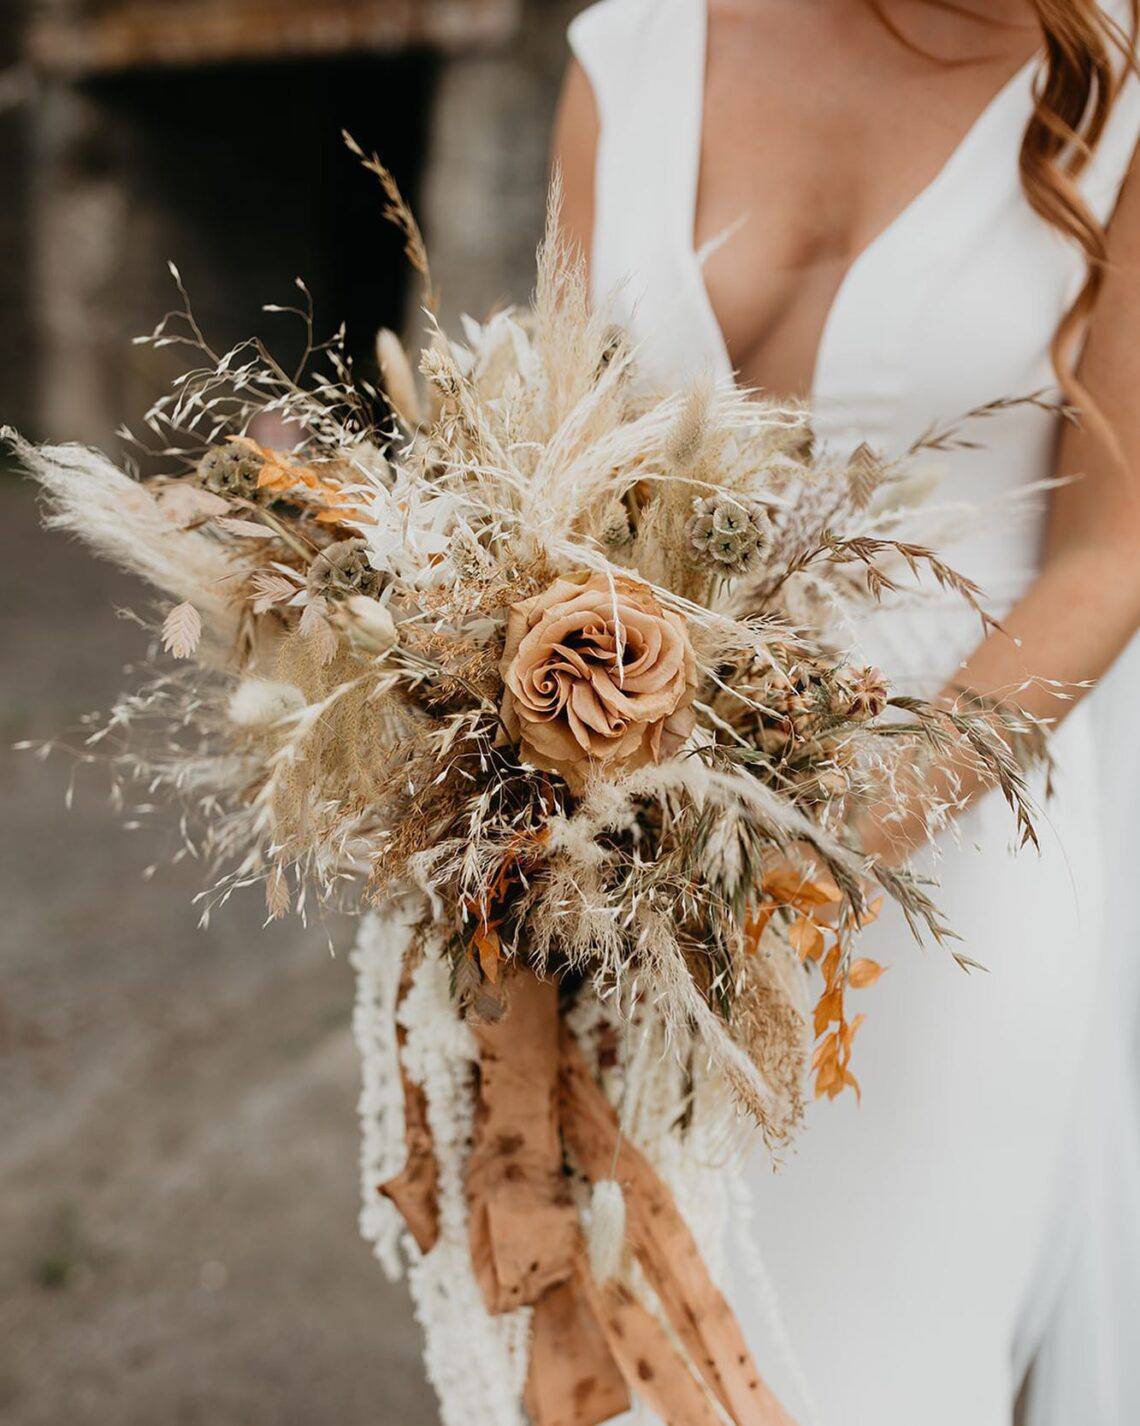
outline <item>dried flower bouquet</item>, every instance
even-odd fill
[[[402,1238],[445,1422],[603,1421],[635,1392],[674,1421],[786,1421],[760,1380],[713,1277],[729,1162],[742,1156],[753,1126],[775,1147],[795,1130],[809,1077],[818,1096],[857,1088],[847,993],[873,984],[880,968],[856,949],[879,893],[899,903],[916,932],[947,933],[920,879],[861,850],[860,818],[924,808],[932,837],[946,816],[945,797],[922,804],[923,766],[950,753],[1003,789],[1024,839],[1034,835],[1023,755],[1041,742],[1019,713],[964,695],[954,707],[904,697],[845,651],[863,610],[928,588],[983,612],[977,590],[910,534],[918,447],[900,462],[863,447],[839,466],[813,447],[809,412],[726,386],[648,390],[626,335],[589,306],[583,274],[558,238],[555,201],[532,308],[466,324],[462,343],[432,324],[416,376],[394,336],[380,336],[384,395],[355,379],[339,340],[316,344],[308,305],[296,310],[310,337],[301,367],[286,372],[258,342],[214,353],[186,304],[148,339],[190,349],[195,363],[146,419],[164,473],[140,481],[84,448],[15,446],[46,495],[49,521],[150,582],[168,600],[160,640],[175,660],[92,731],[84,755],[183,802],[197,851],[218,870],[209,901],[262,881],[271,917],[316,902],[368,909],[357,951],[357,1035],[365,1060],[362,1228],[393,1272]],[[264,412],[294,424],[300,436],[288,453],[266,448],[249,434]],[[419,229],[375,160],[414,265],[428,273]]]

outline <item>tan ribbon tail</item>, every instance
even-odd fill
[[[575,1278],[627,1383],[668,1426],[723,1426],[723,1419],[712,1398],[674,1346],[663,1326],[629,1289],[615,1281],[602,1287],[593,1278],[587,1263],[579,1263]]]
[[[563,1026],[561,1038],[562,1134],[584,1174],[593,1181],[616,1176],[626,1195],[628,1239],[669,1322],[706,1383],[736,1426],[795,1426],[759,1374],[735,1316],[712,1279],[691,1234],[669,1192],[644,1157],[621,1137],[614,1112],[593,1078],[571,1033]]]
[[[535,1304],[532,1327],[529,1370],[524,1402],[533,1426],[597,1426],[630,1409],[631,1397],[625,1378],[607,1342],[606,1336],[587,1301],[579,1281],[575,1278],[550,1290]]]
[[[500,1314],[531,1302],[570,1277],[578,1236],[577,1217],[562,1174],[562,1153],[558,1119],[558,993],[556,984],[520,970],[506,983],[506,1010],[496,1022],[470,1022],[480,1053],[474,1139],[467,1174],[472,1262],[489,1311]]]
[[[403,1067],[402,1054],[406,1038],[406,1032],[401,1027],[397,1031],[397,1046],[401,1056],[400,1069],[403,1090],[406,1157],[404,1169],[379,1187],[379,1192],[393,1203],[404,1219],[420,1251],[426,1253],[434,1247],[439,1238],[438,1168],[428,1121],[426,1097],[421,1087],[409,1079]],[[398,993],[401,1000],[410,986],[410,971],[406,971]]]

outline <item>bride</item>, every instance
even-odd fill
[[[1055,791],[1045,806],[1041,853],[1011,858],[994,797],[978,795],[938,857],[941,899],[967,953],[989,973],[966,975],[934,948],[921,953],[888,915],[871,933],[875,957],[890,964],[861,1043],[863,1102],[823,1103],[782,1169],[754,1168],[752,1231],[779,1302],[741,1284],[737,1303],[762,1367],[798,1421],[826,1426],[1008,1426],[1020,1390],[1033,1426],[1123,1426],[1140,1420],[1140,1190],[1130,1037],[1139,998],[1126,848],[1139,812],[1129,799],[1126,667],[1086,699],[1140,623],[1140,179],[1128,179],[1140,131],[1140,83],[1133,74],[1135,0],[602,0],[576,20],[555,146],[566,184],[565,223],[590,255],[593,296],[634,329],[650,367],[675,381],[701,372],[811,401],[819,440],[841,456],[863,439],[889,451],[970,408],[1059,386],[1082,419],[1063,424],[1051,405],[1004,405],[965,434],[983,448],[940,453],[942,496],[985,507],[987,518],[954,549],[954,563],[981,582],[1006,631],[978,644],[977,630],[950,612],[885,614],[858,636],[893,677],[927,690],[958,685],[1018,698],[1034,713],[1057,721]],[[1012,519],[1015,492],[1060,475],[1028,517]],[[884,855],[906,855],[906,825],[867,831]]]

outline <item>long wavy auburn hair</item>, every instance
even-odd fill
[[[1037,17],[1043,40],[1044,63],[1034,90],[1034,110],[1022,138],[1019,161],[1022,184],[1027,200],[1040,216],[1081,248],[1087,263],[1086,281],[1054,334],[1051,353],[1059,383],[1068,400],[1100,425],[1098,414],[1075,374],[1076,351],[1103,286],[1108,259],[1105,230],[1083,199],[1077,184],[1104,132],[1123,81],[1136,65],[1134,54],[1140,18],[1140,0],[1129,0],[1130,23],[1123,27],[1094,0],[1027,0]],[[880,19],[903,44],[914,47],[884,9],[884,0],[867,0]],[[953,0],[925,1],[990,24],[993,20]]]

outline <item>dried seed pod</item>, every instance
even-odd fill
[[[715,496],[694,500],[693,512],[686,526],[686,540],[691,560],[721,575],[739,575],[747,572],[768,546],[770,538],[770,520],[766,509],[760,504],[724,496]]]
[[[339,541],[329,545],[315,558],[309,569],[308,586],[309,594],[346,595],[360,594],[373,597],[379,594],[383,586],[383,578],[372,566],[368,557],[368,546],[365,540],[357,538]]]
[[[862,721],[869,721],[881,715],[887,704],[889,689],[886,679],[878,669],[868,666],[861,669],[849,685],[849,701],[847,711],[849,717]]]
[[[206,489],[220,496],[253,500],[259,497],[258,482],[265,461],[261,453],[251,444],[240,441],[229,441],[224,444],[208,450],[198,464],[198,475]]]
[[[352,595],[341,605],[337,607],[336,622],[348,635],[355,648],[372,655],[385,654],[399,642],[399,632],[388,608],[373,598],[360,595]]]
[[[755,694],[764,705],[764,735],[760,742],[767,752],[779,751],[792,742],[802,742],[815,734],[832,719],[845,714],[848,692],[845,686],[840,692],[833,669],[821,660],[803,658],[779,675],[769,677]],[[837,706],[837,691],[841,696]]]

